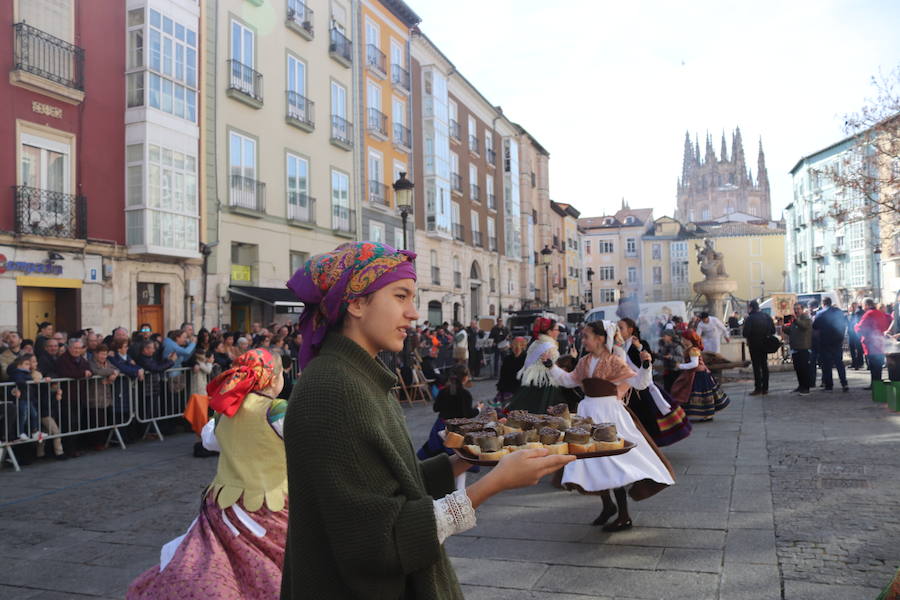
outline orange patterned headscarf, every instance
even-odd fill
[[[277,367],[275,359],[269,351],[261,348],[257,348],[248,351],[235,359],[232,367],[219,375],[208,384],[207,393],[210,397],[209,406],[218,412],[230,417],[234,416],[239,409],[245,397],[250,393],[268,388],[276,377]]]

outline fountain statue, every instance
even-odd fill
[[[723,253],[715,250],[712,239],[703,239],[703,246],[695,245],[697,252],[697,261],[704,276],[704,280],[693,284],[693,288],[696,293],[706,297],[709,313],[725,320],[725,299],[731,296],[738,288],[737,282],[729,278],[728,274],[725,270]]]

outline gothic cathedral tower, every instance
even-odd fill
[[[683,222],[696,222],[709,221],[737,212],[749,214],[764,220],[771,220],[771,206],[769,185],[761,139],[759,145],[757,175],[755,182],[751,171],[746,164],[740,129],[736,128],[732,136],[731,155],[729,160],[724,131],[721,140],[720,158],[716,156],[711,135],[707,134],[704,155],[702,159],[697,139],[692,143],[686,131],[682,173],[677,185],[677,204],[675,218]]]

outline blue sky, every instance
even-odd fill
[[[685,2],[580,0],[406,0],[422,19],[421,28],[492,103],[501,105],[507,115],[530,131],[551,153],[551,195],[555,200],[574,204],[587,217],[617,209],[623,195],[632,207],[653,206],[656,216],[674,212],[676,181],[681,172],[684,132],[699,133],[702,152],[706,130],[712,133],[717,154],[723,128],[730,145],[731,129],[740,125],[748,162],[756,175],[757,142],[762,135],[773,198],[773,217],[777,218],[792,196],[789,171],[799,158],[843,138],[843,115],[859,108],[874,92],[869,79],[881,70],[888,72],[900,62],[900,1],[846,0],[724,2],[707,0]]]

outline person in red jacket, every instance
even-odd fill
[[[881,380],[885,361],[884,348],[884,334],[892,324],[891,316],[882,311],[877,309],[873,299],[867,298],[864,302],[866,311],[855,326],[855,330],[860,336],[864,353],[866,357],[871,376],[872,382]],[[865,389],[871,389],[871,385]]]

